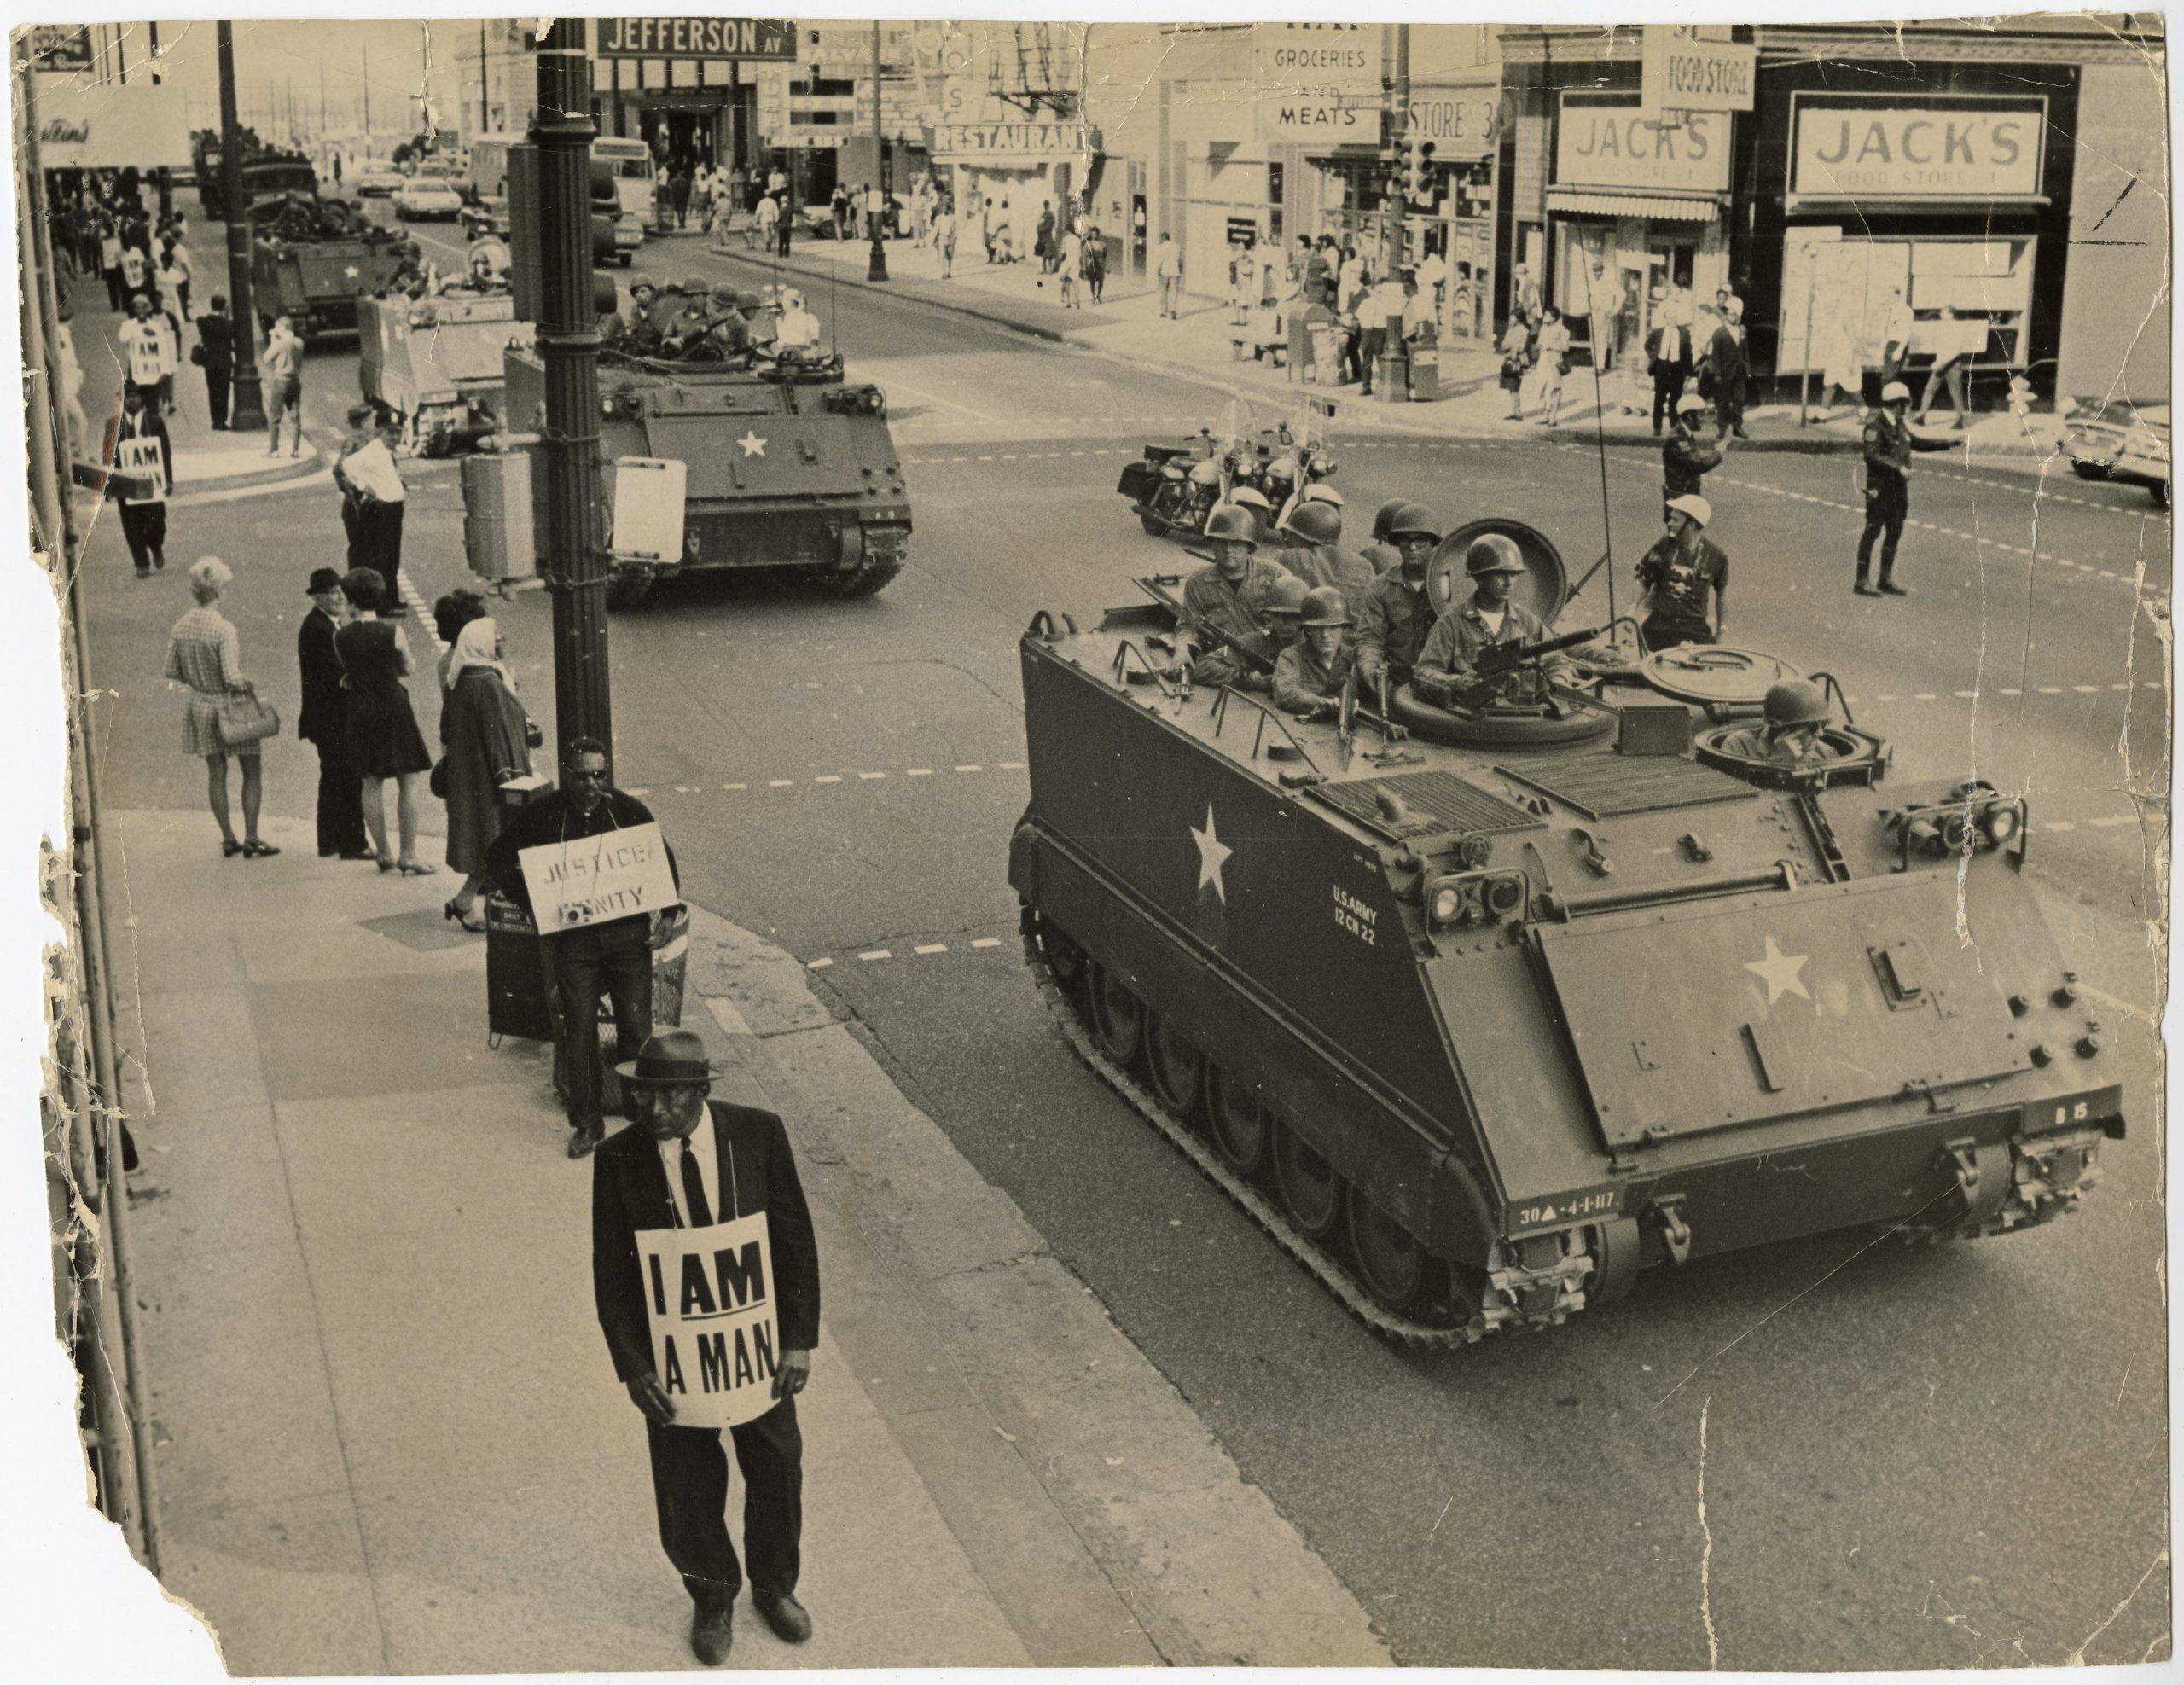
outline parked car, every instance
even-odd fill
[[[400,220],[456,219],[460,216],[464,204],[451,179],[443,175],[421,173],[406,180],[392,195],[395,213]]]
[[[2168,508],[2170,499],[2171,468],[2171,415],[2169,404],[2138,405],[2120,399],[2109,401],[2091,410],[2088,418],[2071,421],[2063,444],[2076,474],[2088,479],[2119,481],[2147,486],[2158,508]]]
[[[349,183],[353,192],[360,197],[390,197],[410,179],[398,169],[390,164],[378,162],[365,165],[356,171]]]

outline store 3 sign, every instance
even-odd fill
[[[1852,108],[1799,106],[1792,191],[1802,195],[1945,198],[2025,196],[2040,191],[2043,117],[2038,110],[1998,111],[1924,107]]]

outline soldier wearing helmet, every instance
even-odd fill
[[[1334,713],[1353,665],[1354,653],[1347,635],[1352,616],[1341,590],[1323,584],[1311,590],[1304,598],[1300,618],[1301,638],[1281,653],[1275,667],[1272,685],[1275,703],[1286,712],[1310,718],[1322,718]]]
[[[1653,544],[1639,563],[1636,577],[1643,592],[1638,608],[1641,641],[1648,652],[1671,648],[1681,643],[1717,643],[1726,627],[1727,555],[1705,533],[1712,519],[1710,503],[1696,494],[1676,497],[1668,502],[1665,536]]]
[[[1809,766],[1827,758],[1819,736],[1829,712],[1821,689],[1806,680],[1787,680],[1772,686],[1765,694],[1763,725],[1741,727],[1723,735],[1717,746],[1722,752],[1747,760],[1787,766]]]
[[[1360,606],[1363,592],[1372,584],[1373,575],[1361,558],[1339,548],[1343,520],[1339,506],[1324,500],[1301,501],[1292,508],[1281,531],[1292,540],[1292,547],[1281,551],[1275,560],[1310,587],[1332,586],[1340,589],[1353,614]]]
[[[1267,646],[1278,665],[1281,654],[1297,642],[1301,633],[1300,619],[1310,587],[1293,574],[1285,574],[1274,583],[1262,607]]]
[[[1908,514],[1908,476],[1912,453],[1918,450],[1941,450],[1951,448],[1949,440],[1924,440],[1913,434],[1907,419],[1912,396],[1903,381],[1891,380],[1882,390],[1880,408],[1867,421],[1862,437],[1867,476],[1865,499],[1866,521],[1857,550],[1854,591],[1862,596],[1909,596],[1909,589],[1893,581],[1892,573],[1899,543]],[[1867,583],[1875,539],[1881,540],[1878,586]]]
[[[1466,555],[1466,572],[1474,584],[1472,596],[1435,625],[1417,663],[1414,689],[1423,700],[1443,703],[1452,693],[1478,682],[1475,662],[1479,651],[1491,645],[1535,643],[1550,636],[1548,628],[1531,609],[1512,598],[1514,580],[1529,572],[1513,541],[1502,534],[1486,534],[1473,541]],[[1522,670],[1506,676],[1507,685],[1535,687],[1543,679],[1571,683],[1576,677],[1565,656],[1558,652],[1539,662],[1540,679]]]
[[[1701,432],[1706,411],[1706,402],[1695,393],[1687,393],[1676,401],[1674,425],[1663,445],[1664,514],[1670,502],[1680,497],[1702,495],[1703,476],[1724,460],[1721,445],[1704,438]]]
[[[1384,503],[1376,513],[1371,528],[1371,542],[1359,552],[1374,577],[1399,563],[1402,555],[1388,537],[1388,523],[1396,514],[1408,506],[1409,499],[1397,498]]]
[[[1182,591],[1183,621],[1179,630],[1182,649],[1192,682],[1206,684],[1235,684],[1246,689],[1265,689],[1272,657],[1265,636],[1267,601],[1286,571],[1257,555],[1257,517],[1249,508],[1225,505],[1212,512],[1206,531],[1216,560],[1190,575]]]
[[[711,285],[701,277],[687,278],[681,288],[681,301],[663,325],[663,339],[668,349],[677,353],[704,338],[714,318]]]
[[[1443,535],[1443,522],[1432,511],[1415,503],[1405,503],[1386,514],[1387,537],[1400,555],[1398,563],[1376,577],[1362,594],[1356,622],[1356,666],[1360,679],[1369,687],[1393,689],[1409,682],[1434,623],[1436,611],[1426,590],[1426,570]]]

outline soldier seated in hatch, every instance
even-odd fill
[[[1820,735],[1828,718],[1828,706],[1821,688],[1807,681],[1793,680],[1778,683],[1765,694],[1763,724],[1741,727],[1725,735],[1717,742],[1718,751],[1743,759],[1780,766],[1814,768],[1833,758]]]
[[[1487,534],[1473,541],[1466,555],[1467,572],[1475,584],[1472,597],[1436,622],[1418,661],[1413,688],[1420,700],[1443,706],[1459,692],[1479,682],[1475,661],[1489,646],[1535,644],[1551,635],[1532,610],[1512,598],[1514,580],[1528,571],[1513,540],[1501,534]],[[1567,659],[1559,653],[1542,659],[1537,674],[1521,669],[1507,673],[1497,688],[1501,700],[1537,700],[1546,683],[1574,683],[1576,675]]]

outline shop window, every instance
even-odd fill
[[[1914,312],[1912,349],[1914,356],[1942,353],[1976,336],[1978,323],[1987,326],[1984,347],[1971,352],[1974,367],[2024,369],[2037,241],[2030,237],[1962,236],[1922,240],[1823,240],[1792,230],[1785,268],[1776,373],[1820,372],[1835,360],[1845,338],[1856,340],[1857,360],[1867,368],[1879,367],[1892,290],[1902,288]]]

